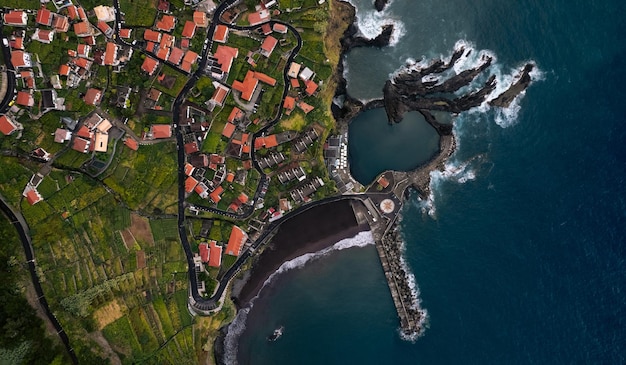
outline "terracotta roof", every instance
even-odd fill
[[[135,139],[128,137],[124,140],[124,144],[132,150],[137,151],[139,146],[138,142]]]
[[[52,12],[47,9],[42,7],[37,11],[36,18],[36,22],[39,24],[49,26],[52,24]]]
[[[68,17],[69,15],[70,19],[75,20],[77,17],[78,19],[78,14],[77,9],[75,5],[71,5],[67,7],[68,13]]]
[[[262,54],[267,57],[269,57],[276,46],[278,42],[278,40],[271,36],[267,36],[264,40],[261,46]]]
[[[36,29],[32,37],[33,40],[35,40],[39,41],[43,43],[49,43],[53,40],[54,32],[50,30]]]
[[[268,10],[264,9],[257,12],[251,13],[248,16],[248,21],[251,26],[257,25],[261,23],[270,19],[270,14]]]
[[[234,131],[235,131],[236,127],[234,124],[230,123],[226,123],[226,124],[223,130],[222,135],[227,138],[231,138]]]
[[[183,58],[183,62],[187,62],[190,64],[194,64],[197,60],[199,56],[198,55],[196,52],[189,50],[185,53],[185,54]]]
[[[80,137],[84,138],[89,139],[92,137],[92,132],[90,132],[89,128],[87,128],[84,124],[76,133],[77,136]]]
[[[161,46],[156,54],[156,57],[164,61],[168,58],[170,50],[169,48],[162,47]]]
[[[87,21],[87,16],[85,11],[83,7],[82,6],[78,6],[77,9],[77,13],[81,20],[86,21]]]
[[[5,115],[1,115],[0,118],[0,131],[5,135],[9,135],[15,132],[18,128],[16,124],[10,119]]]
[[[187,193],[191,193],[194,189],[198,183],[198,181],[194,178],[190,176],[185,180],[185,192]]]
[[[282,24],[276,23],[273,26],[273,30],[279,33],[280,33],[284,34],[287,33],[288,27]]]
[[[232,229],[226,249],[226,254],[237,256],[241,253],[241,249],[243,244],[244,244],[248,237],[246,233],[239,227],[234,225]]]
[[[221,199],[221,193],[225,190],[221,187],[223,186],[219,186],[209,195],[211,199],[214,203],[218,203]]]
[[[155,27],[160,30],[164,31],[168,31],[168,32],[174,29],[176,19],[174,16],[170,15],[164,15],[161,19],[156,22]]]
[[[256,88],[258,84],[258,80],[254,76],[255,72],[250,70],[249,70],[246,75],[242,82],[238,81],[237,80],[233,82],[232,87],[234,89],[241,92],[241,98],[247,101],[250,101]]]
[[[218,46],[214,55],[218,62],[221,66],[221,70],[226,73],[229,72],[233,62],[233,59],[238,56],[238,50],[239,49],[227,46],[219,45]]]
[[[186,154],[191,154],[199,151],[199,147],[196,141],[191,141],[193,142],[186,143],[184,146],[184,150]]]
[[[185,175],[190,176],[193,172],[195,168],[191,164],[187,162],[184,169],[185,171]]]
[[[199,254],[202,262],[208,262],[209,258],[209,251],[208,244],[205,242],[201,243],[200,243],[198,247],[199,249]]]
[[[226,181],[230,183],[232,183],[234,181],[235,175],[234,173],[230,172],[229,172],[226,177]]]
[[[77,54],[81,56],[82,57],[87,57],[89,56],[90,46],[85,44],[79,44],[77,47]],[[69,50],[68,51],[69,53]]]
[[[73,60],[76,65],[85,69],[89,69],[92,63],[91,61],[85,58],[77,58]]]
[[[231,123],[236,120],[241,120],[245,115],[245,114],[242,110],[237,107],[233,107],[233,108],[227,120]]]
[[[257,150],[263,148],[272,148],[277,146],[278,144],[277,140],[276,135],[272,135],[268,136],[262,137],[257,137],[255,140],[255,150]]]
[[[217,42],[224,43],[227,41],[227,40],[229,29],[227,26],[221,24],[216,26],[215,31],[213,35],[213,40]]]
[[[157,45],[153,42],[149,41],[146,44],[146,51],[149,52],[153,53],[156,46]]]
[[[192,21],[186,21],[182,32],[182,37],[188,38],[192,38],[195,35],[196,27],[195,23]]]
[[[291,87],[294,88],[299,88],[300,86],[300,84],[298,80],[294,78],[291,78],[290,81]]]
[[[73,28],[76,35],[80,37],[87,36],[91,34],[90,26],[88,22],[86,21],[82,21],[84,22],[79,22],[74,24]]]
[[[18,105],[27,106],[33,106],[34,104],[34,99],[32,95],[30,93],[22,91],[19,91],[17,94],[16,102]]]
[[[13,10],[5,14],[4,15],[4,22],[9,25],[26,25],[27,23],[27,13],[23,11],[19,11]]]
[[[269,35],[270,33],[271,35],[272,29],[269,23],[266,23],[262,25],[260,29],[261,29],[261,32],[265,35]]]
[[[168,138],[172,136],[172,130],[170,125],[168,124],[157,124],[151,126],[151,130],[152,132],[153,138],[157,139],[164,138]]]
[[[389,186],[389,181],[383,176],[382,176],[376,181],[382,186],[380,187],[385,188]]]
[[[172,47],[171,50],[170,54],[168,58],[168,61],[176,65],[178,65],[181,61],[182,60],[184,55],[184,51],[181,49],[177,47]]]
[[[67,32],[69,28],[69,22],[67,17],[56,14],[55,15],[53,23],[53,26],[57,32]]]
[[[32,205],[33,205],[43,200],[43,198],[35,189],[31,189],[26,192],[26,198],[29,204]]]
[[[171,34],[164,33],[161,38],[159,46],[162,48],[169,47],[171,47],[173,44],[175,40],[174,36],[170,35]]]
[[[283,106],[285,109],[289,110],[293,110],[295,107],[295,98],[291,97],[292,96],[287,96],[284,101]]]
[[[97,105],[100,103],[102,96],[102,91],[98,89],[93,88],[89,88],[91,89],[88,89],[84,97],[84,100],[86,104],[91,105]]]
[[[26,61],[25,59],[27,54],[25,52],[21,51],[17,50],[19,51],[12,51],[11,54],[11,62],[14,67],[29,66],[30,66]]]
[[[120,38],[124,38],[126,39],[130,38],[132,29],[126,28],[124,28],[119,30],[119,34]]]
[[[221,264],[222,251],[222,247],[217,245],[215,241],[211,241],[209,245],[210,250],[209,259],[208,265],[211,267],[219,267]]]
[[[112,65],[115,63],[117,56],[117,51],[118,49],[116,44],[112,42],[107,42],[106,50],[104,56],[104,65]]]
[[[185,49],[189,48],[190,40],[188,39],[182,39],[180,43],[181,48]]]
[[[73,149],[81,153],[85,153],[89,150],[89,146],[90,142],[89,140],[82,138],[79,137],[75,138],[72,144],[72,149]]]
[[[98,21],[97,24],[98,29],[107,36],[112,32],[112,28],[106,23],[102,21]]]
[[[318,88],[318,84],[317,84],[311,80],[307,80],[305,83],[306,89],[306,93],[310,96],[314,94],[317,90]]]
[[[94,36],[92,35],[84,37],[83,38],[84,42],[92,46],[96,44],[96,41]]]
[[[243,192],[239,195],[238,199],[241,203],[245,204],[246,203],[249,201],[249,197],[244,193]]]
[[[198,11],[195,11],[193,14],[193,19],[195,24],[200,27],[206,27],[207,25],[207,18],[206,13]]]
[[[296,105],[306,114],[307,114],[314,109],[314,107],[304,102],[300,102]]]
[[[276,84],[276,80],[273,78],[265,74],[259,72],[255,72],[254,75],[255,78],[260,81],[271,86],[275,86]]]
[[[21,37],[17,37],[13,40],[11,40],[10,44],[11,48],[18,49],[24,49],[23,42],[23,38]]]
[[[161,39],[162,34],[161,33],[150,29],[146,29],[144,33],[144,40],[145,40],[153,42],[159,42]]]
[[[229,89],[220,84],[216,89],[211,99],[214,102],[220,105],[220,106],[224,104],[223,103],[227,95],[228,95]]]

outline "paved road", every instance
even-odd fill
[[[74,364],[78,364],[78,360],[69,342],[69,338],[56,318],[50,309],[45,298],[36,270],[36,264],[31,240],[28,234],[28,227],[24,219],[20,213],[14,211],[0,194],[0,208],[16,229],[22,243],[28,266],[29,271],[37,294],[38,300],[44,312],[56,330],[70,357]]]

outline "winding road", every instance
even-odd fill
[[[32,281],[37,294],[37,298],[45,314],[56,330],[69,355],[72,360],[73,364],[78,364],[78,360],[74,351],[69,342],[69,338],[65,332],[57,319],[51,311],[46,300],[36,270],[36,263],[31,240],[28,233],[29,229],[22,215],[18,212],[14,211],[0,194],[0,208],[16,229],[23,247]]]

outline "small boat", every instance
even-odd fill
[[[284,326],[281,326],[279,327],[273,331],[273,333],[267,337],[267,340],[271,342],[278,340],[283,334]]]

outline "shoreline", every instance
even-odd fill
[[[286,262],[309,253],[315,253],[333,245],[344,239],[353,237],[359,233],[370,229],[368,224],[358,223],[350,201],[347,200],[321,205],[282,223],[276,235],[272,238],[271,243],[260,255],[256,257],[246,278],[237,280],[233,285],[232,299],[238,309],[244,308],[259,294],[269,277],[273,274]]]

